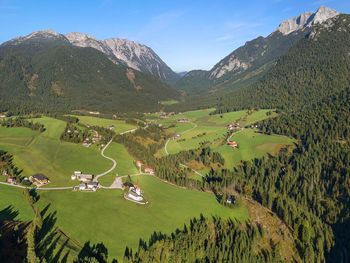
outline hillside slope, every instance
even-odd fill
[[[314,28],[307,37],[303,39],[284,56],[279,59],[275,67],[259,81],[252,85],[243,89],[235,91],[231,93],[220,101],[218,108],[220,112],[225,112],[240,108],[253,107],[291,109],[328,97],[348,87],[350,82],[350,48],[348,44],[350,40],[350,15],[340,15],[329,20],[325,23]]]
[[[122,65],[116,65],[97,49],[75,47],[59,35],[51,34],[45,32],[34,37],[7,42],[0,46],[0,94],[1,110],[22,111],[66,111],[74,109],[81,109],[111,112],[120,111],[144,111],[157,110],[159,100],[177,97],[178,93],[155,77],[140,72]]]
[[[296,44],[299,40],[303,38],[311,31],[313,27],[326,22],[329,19],[338,15],[336,11],[326,7],[320,7],[315,13],[307,12],[293,18],[283,21],[276,30],[266,37],[261,36],[257,38],[247,42],[242,46],[238,48],[220,61],[209,71],[203,72],[200,74],[193,75],[193,73],[187,75],[176,83],[176,88],[191,94],[201,92],[208,92],[214,94],[218,92],[223,93],[229,92],[233,90],[248,86],[262,77],[275,64],[276,60],[288,52],[288,50]]]

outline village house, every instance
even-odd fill
[[[144,172],[148,174],[153,175],[155,174],[154,169],[150,167],[146,167],[144,170]]]
[[[48,177],[42,174],[36,174],[34,175],[33,175],[29,177],[29,181],[33,184],[37,186],[44,185],[48,184],[50,182]]]
[[[15,177],[9,176],[8,175],[7,182],[7,183],[14,184],[16,184],[16,181]]]
[[[241,128],[240,127],[240,124],[237,122],[230,124],[227,126],[227,129],[230,131],[237,129]]]
[[[80,171],[75,171],[73,175],[71,175],[71,179],[74,180],[78,180],[84,183],[91,182],[93,180],[94,176],[91,174],[84,174]]]
[[[179,139],[181,136],[180,134],[177,134],[173,136],[173,140]]]
[[[228,145],[232,148],[237,148],[238,147],[238,143],[235,141],[228,141],[227,144]]]
[[[190,121],[186,118],[181,118],[177,120],[179,121],[177,122],[182,123],[186,123]]]
[[[235,197],[231,195],[227,198],[226,203],[231,204],[235,204]]]
[[[78,187],[78,190],[81,191],[95,191],[97,190],[99,185],[98,182],[89,182],[87,183],[80,183]]]

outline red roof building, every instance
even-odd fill
[[[237,148],[238,147],[238,143],[235,141],[228,141],[227,144],[228,145],[233,148]]]

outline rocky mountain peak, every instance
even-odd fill
[[[287,35],[295,31],[300,30],[306,27],[309,27],[316,24],[322,23],[330,18],[331,18],[339,14],[338,12],[330,8],[323,6],[321,6],[315,13],[307,12],[295,17],[286,20],[281,23],[278,28],[277,31],[281,32],[283,35]]]
[[[65,35],[65,37],[71,42],[75,42],[91,40],[96,40],[96,38],[87,34],[78,32],[72,32]]]

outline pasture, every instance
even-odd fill
[[[46,130],[44,133],[35,132],[27,128],[8,128],[0,127],[0,149],[5,150],[14,155],[14,162],[16,166],[23,170],[22,175],[27,176],[37,173],[42,173],[48,176],[51,182],[48,186],[65,186],[74,185],[78,182],[69,180],[73,171],[78,170],[88,173],[97,174],[109,169],[112,165],[112,162],[102,157],[98,148],[94,147],[85,148],[81,145],[67,142],[61,142],[59,138],[67,123],[63,121],[47,117],[37,118],[32,121],[45,124]],[[131,127],[125,126],[123,130]]]
[[[174,154],[184,150],[194,149],[199,147],[204,144],[221,153],[225,160],[225,167],[231,168],[243,160],[249,160],[263,156],[267,154],[277,154],[282,147],[293,145],[293,140],[284,136],[259,134],[256,129],[248,128],[243,128],[262,120],[277,116],[275,112],[271,110],[262,110],[250,112],[246,111],[239,111],[227,113],[219,115],[209,115],[214,109],[201,110],[186,112],[168,117],[170,118],[158,120],[164,127],[168,127],[168,134],[180,134],[181,138],[174,140],[170,139],[167,145],[167,150],[169,154]],[[243,129],[231,137],[231,140],[236,140],[239,146],[237,150],[226,145],[227,132],[227,125],[234,122],[238,122]],[[166,154],[165,149],[161,149],[156,156],[163,156]],[[189,122],[183,123],[177,122],[181,118],[187,118]]]
[[[188,190],[165,183],[155,177],[142,175],[133,177],[133,181],[141,187],[149,204],[145,205],[139,205],[126,200],[122,197],[123,191],[117,190],[101,189],[95,193],[87,192],[74,192],[70,190],[54,191],[40,191],[40,200],[37,204],[43,208],[51,202],[50,211],[57,211],[57,226],[73,239],[82,243],[88,240],[93,243],[102,242],[109,250],[110,256],[121,258],[126,245],[136,250],[140,237],[147,240],[154,231],[169,233],[189,222],[191,218],[198,217],[201,213],[206,216],[219,216],[225,218],[235,218],[241,220],[249,219],[246,207],[238,205],[234,210],[218,204],[213,194],[204,192]],[[0,185],[0,210],[10,205],[19,210],[21,218],[28,219],[32,216],[30,208],[20,200],[22,194],[20,190]]]
[[[112,119],[101,118],[90,116],[74,115],[70,115],[70,116],[78,118],[80,123],[91,126],[97,126],[106,128],[111,125],[114,125],[113,132],[114,130],[117,134],[120,133],[136,128],[136,126],[132,124],[126,123],[126,122],[122,120]]]

